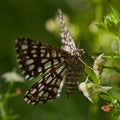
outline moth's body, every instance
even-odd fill
[[[63,11],[59,10],[59,17],[61,25],[61,40],[62,46],[61,44],[61,49],[65,51],[71,55],[71,59],[69,59],[70,61],[68,65],[66,66],[67,68],[65,81],[66,93],[68,97],[71,96],[72,93],[74,89],[75,85],[77,85],[79,75],[84,71],[84,66],[82,62],[81,62],[83,54],[84,54],[84,50],[82,49],[80,49],[76,48],[76,46],[74,42],[74,41],[70,35],[70,34],[67,29],[66,25],[63,18],[62,12]]]
[[[65,74],[66,74],[65,83],[66,93],[68,97],[71,96],[72,93],[74,89],[77,84],[78,80],[79,82],[78,77],[79,77],[82,72],[83,74],[84,68],[84,67],[83,63],[79,60],[77,56],[72,56],[71,63],[67,66],[67,70]]]
[[[65,84],[66,93],[68,97],[72,94],[75,87],[78,83],[78,78],[80,74],[84,71],[84,65],[82,61],[83,50],[81,49],[77,49],[73,40],[68,31],[64,21],[63,18],[61,10],[59,10],[59,17],[61,25],[61,43],[62,41],[61,49],[47,45],[38,41],[34,41],[30,39],[26,38],[20,38],[16,40],[16,51],[18,55],[18,61],[20,65],[20,67],[27,79],[36,78],[34,77],[40,76],[40,78],[26,93],[24,99],[28,104],[36,104],[42,102],[46,102],[49,100],[54,99],[58,96],[59,96],[63,86]]]

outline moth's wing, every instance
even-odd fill
[[[19,66],[22,72],[26,77],[26,79],[32,79],[32,78],[45,73],[49,70],[50,67],[54,69],[54,66],[59,63],[62,63],[67,64],[68,62],[67,58],[68,60],[71,57],[70,54],[60,49],[53,47],[50,46],[42,43],[38,41],[34,41],[30,39],[26,38],[18,38],[16,41],[16,46],[17,60],[19,64]]]
[[[62,41],[61,49],[63,49],[63,50],[68,52],[69,54],[73,55],[74,51],[76,51],[76,47],[75,43],[70,34],[65,23],[64,19],[63,18],[63,14],[61,10],[59,8],[58,12],[58,16],[60,21],[61,27],[61,43]]]
[[[66,66],[65,68],[64,64],[60,63],[61,64],[58,64],[53,68],[50,67],[47,73],[44,74],[41,79],[34,84],[26,93],[24,99],[28,104],[33,104],[42,103],[40,102],[44,103],[48,101],[49,100],[54,99],[59,96],[63,86],[65,78]]]
[[[29,79],[37,77],[41,75],[41,76],[40,80],[35,83],[26,93],[24,99],[28,104],[36,104],[40,102],[47,102],[48,100],[56,98],[60,93],[64,82],[65,74],[67,67],[67,63],[68,65],[71,61],[71,55],[68,53],[60,49],[55,48],[37,41],[32,41],[31,39],[23,38],[19,38],[16,42],[16,49],[18,61],[21,69],[26,77],[26,78],[30,78]]]

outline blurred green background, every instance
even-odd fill
[[[46,24],[50,19],[54,20],[57,13],[57,8],[61,8],[63,12],[69,17],[70,24],[73,24],[73,26],[77,26],[77,30],[74,33],[73,38],[81,41],[80,47],[85,49],[86,53],[94,53],[99,52],[100,46],[101,41],[97,41],[98,35],[90,30],[90,24],[95,21],[100,22],[103,18],[103,17],[110,9],[108,4],[106,0],[0,0],[0,75],[6,72],[12,71],[13,69],[17,69],[16,57],[15,48],[15,40],[19,37],[24,36],[32,39],[41,41],[50,44],[54,46],[60,46],[60,35],[59,33],[60,29],[58,26],[57,32],[52,32],[46,29]],[[76,89],[74,95],[68,100],[63,89],[61,97],[57,99],[52,102],[48,102],[47,104],[39,104],[34,106],[28,105],[24,102],[23,97],[25,92],[28,88],[27,84],[27,80],[26,83],[16,83],[14,88],[18,87],[22,89],[22,95],[11,99],[10,100],[8,105],[11,113],[19,114],[19,120],[102,120],[100,119],[106,120],[110,119],[110,115],[102,111],[100,107],[101,102],[94,104],[90,103],[83,95],[83,94]],[[113,0],[113,4],[116,8],[120,7],[120,0]],[[1,84],[3,81],[2,88],[6,91],[8,83],[4,83],[4,79],[0,79]]]

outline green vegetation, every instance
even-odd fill
[[[32,1],[28,0],[20,0],[22,1],[14,0],[5,0],[0,2],[0,40],[0,97],[0,120],[102,120],[120,120],[120,11],[119,9],[120,1],[118,0],[111,1],[107,0],[63,0],[59,1],[47,0],[36,0]],[[15,40],[19,37],[23,36],[49,44],[56,47],[60,48],[60,30],[59,21],[60,20],[56,19],[57,15],[57,11],[58,7],[62,9],[67,26],[70,32],[76,43],[76,44],[80,42],[80,48],[84,49],[86,54],[84,61],[86,65],[85,68],[85,74],[80,76],[79,80],[81,84],[76,88],[74,93],[71,98],[67,99],[66,94],[64,88],[60,97],[53,101],[51,101],[45,104],[31,105],[27,105],[23,99],[25,91],[37,80],[40,78],[38,77],[31,81],[25,80],[20,76],[21,72],[19,71],[18,66],[16,61],[15,44]]]

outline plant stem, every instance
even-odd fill
[[[8,101],[10,97],[12,88],[13,88],[14,81],[11,81],[9,85],[8,89],[4,96],[2,101],[0,102],[1,116],[1,120],[7,120],[7,116],[8,118],[7,113],[8,109],[7,111],[8,107],[7,109],[8,105]]]
[[[101,0],[95,0],[95,6],[96,4],[95,9],[95,21],[98,23],[100,23],[102,19],[103,15],[103,2],[105,1]],[[101,37],[100,31],[97,31],[95,37],[94,35],[95,42],[96,40],[95,47],[95,48],[97,52],[100,45]]]
[[[95,20],[98,24],[102,19],[103,15],[103,6],[104,0],[94,0],[95,6]],[[90,120],[96,120],[99,118],[96,118],[100,115],[98,115],[99,113],[99,109],[98,111],[99,107],[99,99],[100,98],[96,97],[95,103],[89,106],[90,111],[89,109],[90,113]],[[96,42],[94,47],[95,51],[98,51],[99,45],[100,47],[101,35],[99,31],[97,31],[95,37],[94,35],[94,39]]]
[[[1,117],[2,120],[6,120],[6,113],[3,105],[1,101],[0,104]]]

